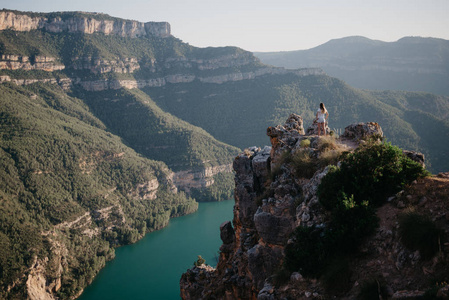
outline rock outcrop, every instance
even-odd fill
[[[54,33],[64,32],[75,33],[85,33],[89,34],[98,33],[102,33],[108,35],[112,34],[124,37],[137,37],[148,36],[167,37],[171,35],[170,30],[170,24],[166,22],[151,22],[143,23],[135,21],[112,18],[104,14],[81,12],[60,14],[56,16],[53,14],[36,14],[2,10],[0,13],[0,30],[11,29],[17,31],[29,31],[41,29]]]
[[[325,226],[328,221],[328,215],[318,201],[317,188],[323,177],[328,173],[329,167],[320,167],[308,178],[299,175],[297,171],[291,168],[283,156],[285,152],[306,151],[317,157],[321,155],[323,140],[329,138],[312,135],[305,135],[301,116],[292,114],[283,126],[271,127],[266,130],[273,146],[262,148],[252,147],[237,156],[234,162],[235,178],[235,197],[234,218],[232,222],[224,222],[220,227],[220,236],[223,242],[217,267],[207,269],[194,267],[182,275],[180,283],[182,299],[317,299],[330,296],[320,281],[306,279],[297,272],[290,274],[281,286],[275,281],[284,259],[284,250],[289,241],[290,235],[297,226],[315,227],[319,228]],[[429,272],[440,272],[435,263],[421,261],[402,245],[397,233],[398,204],[404,197],[412,202],[415,197],[405,196],[406,192],[396,197],[378,211],[382,223],[375,236],[364,245],[365,255],[353,263],[355,272],[352,281],[353,286],[345,296],[353,300],[359,291],[362,282],[381,274],[389,284],[389,295],[394,299],[401,299],[424,294],[423,288],[426,276],[417,266],[428,268]],[[335,141],[342,151],[350,151],[371,137],[377,139],[383,136],[382,130],[378,124],[370,122],[350,125],[346,129],[342,138]],[[449,232],[449,206],[439,207],[438,219],[445,223],[445,230]],[[446,256],[449,252],[449,243],[443,252]],[[442,284],[441,293],[445,293],[446,285]],[[427,203],[422,197],[415,202]],[[449,180],[445,188],[449,189]],[[419,154],[415,154],[418,158],[422,158]]]
[[[192,188],[205,188],[211,186],[214,182],[214,176],[220,173],[232,173],[232,165],[230,164],[228,165],[223,165],[211,167],[206,167],[201,170],[187,170],[171,173],[171,179],[173,183],[178,189],[189,193]]]
[[[65,69],[65,65],[58,63],[54,57],[41,56],[27,57],[29,56],[7,55],[1,55],[0,66],[0,70],[4,69],[9,70],[27,70],[25,71],[34,70],[41,70],[49,72],[58,71]]]
[[[141,68],[136,58],[126,58],[114,60],[109,60],[101,59],[97,57],[85,56],[87,57],[76,57],[72,59],[72,64],[69,68],[76,70],[89,70],[92,74],[115,73],[132,73]]]
[[[64,271],[68,265],[67,261],[68,255],[68,251],[65,245],[56,240],[56,233],[54,232],[46,232],[42,234],[48,237],[47,238],[48,242],[52,244],[52,253],[51,258],[47,257],[40,259],[35,257],[32,266],[30,267],[26,281],[28,295],[28,299],[33,300],[52,300],[56,299],[55,294],[61,287],[62,283],[61,279]],[[52,270],[52,273],[49,277],[48,270]]]
[[[250,72],[241,73],[241,72],[205,77],[199,76],[192,73],[166,75],[166,76],[147,79],[111,79],[85,80],[79,77],[73,78],[66,78],[20,79],[12,78],[8,75],[0,75],[0,82],[11,82],[20,85],[27,85],[38,82],[57,84],[64,88],[68,88],[72,85],[77,85],[88,91],[94,91],[115,90],[123,88],[133,89],[137,88],[154,87],[161,87],[168,84],[185,83],[189,83],[198,80],[204,83],[212,83],[219,84],[236,81],[249,80],[265,75],[282,74],[287,74],[291,73],[299,76],[322,75],[325,73],[320,69],[288,70],[280,68],[263,68]],[[76,70],[89,70],[92,74],[115,73],[121,73],[130,74],[140,69],[140,64],[135,58],[129,58],[122,60],[111,60],[109,61],[87,57],[76,59],[69,68]],[[17,61],[13,63],[9,61],[0,61],[0,69],[17,70],[21,69],[26,70],[32,70],[55,71],[66,69],[66,65],[60,65],[52,63],[38,64],[31,65],[22,63],[19,56]]]

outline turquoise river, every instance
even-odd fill
[[[234,200],[200,203],[198,211],[192,214],[170,220],[169,225],[161,230],[147,234],[143,239],[136,243],[116,249],[116,258],[112,261],[107,263],[105,268],[101,270],[91,285],[86,288],[84,292],[78,299],[83,300],[99,300],[130,299],[161,300],[180,299],[179,281],[182,273],[192,266],[198,255],[206,259],[206,264],[215,266],[217,262],[218,252],[221,245],[219,226],[223,221],[232,220]]]

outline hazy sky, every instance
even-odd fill
[[[153,21],[168,21],[171,25],[173,35],[192,45],[201,47],[214,46],[237,46],[250,51],[275,51],[308,49],[319,45],[332,39],[355,35],[359,35],[384,41],[395,41],[404,36],[412,36],[435,37],[449,39],[449,0],[238,0],[70,0],[0,0],[0,8],[40,12],[65,11],[85,11],[106,13],[112,16],[144,22]]]

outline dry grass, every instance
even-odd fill
[[[321,153],[319,157],[319,163],[321,167],[326,166],[330,164],[336,165],[340,159],[343,152],[347,151],[347,147],[345,145],[338,143],[336,139],[330,135],[325,137],[321,137],[318,142],[318,149]]]
[[[318,164],[316,159],[312,157],[312,156],[309,150],[300,150],[295,152],[295,153],[292,157],[292,163],[294,167],[295,171],[295,175],[301,178],[311,178],[318,168]]]
[[[420,203],[424,197],[432,203],[436,203],[440,202],[445,204],[449,204],[449,178],[440,178],[436,176],[432,176],[418,179],[416,183],[408,186],[404,194],[405,195],[411,195],[408,197],[404,197],[403,201],[406,201],[408,205],[414,205]]]

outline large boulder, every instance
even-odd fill
[[[425,167],[425,158],[424,154],[423,154],[419,152],[412,151],[406,150],[402,150],[403,154],[405,155],[412,160],[419,163],[424,169]]]
[[[284,127],[287,131],[291,131],[294,130],[298,132],[299,134],[304,135],[304,132],[303,121],[302,117],[296,114],[292,113],[285,122]]]
[[[375,122],[369,122],[365,123],[354,123],[346,127],[344,132],[340,138],[356,141],[365,140],[371,137],[375,138],[379,138],[383,137],[383,132],[379,124]]]

